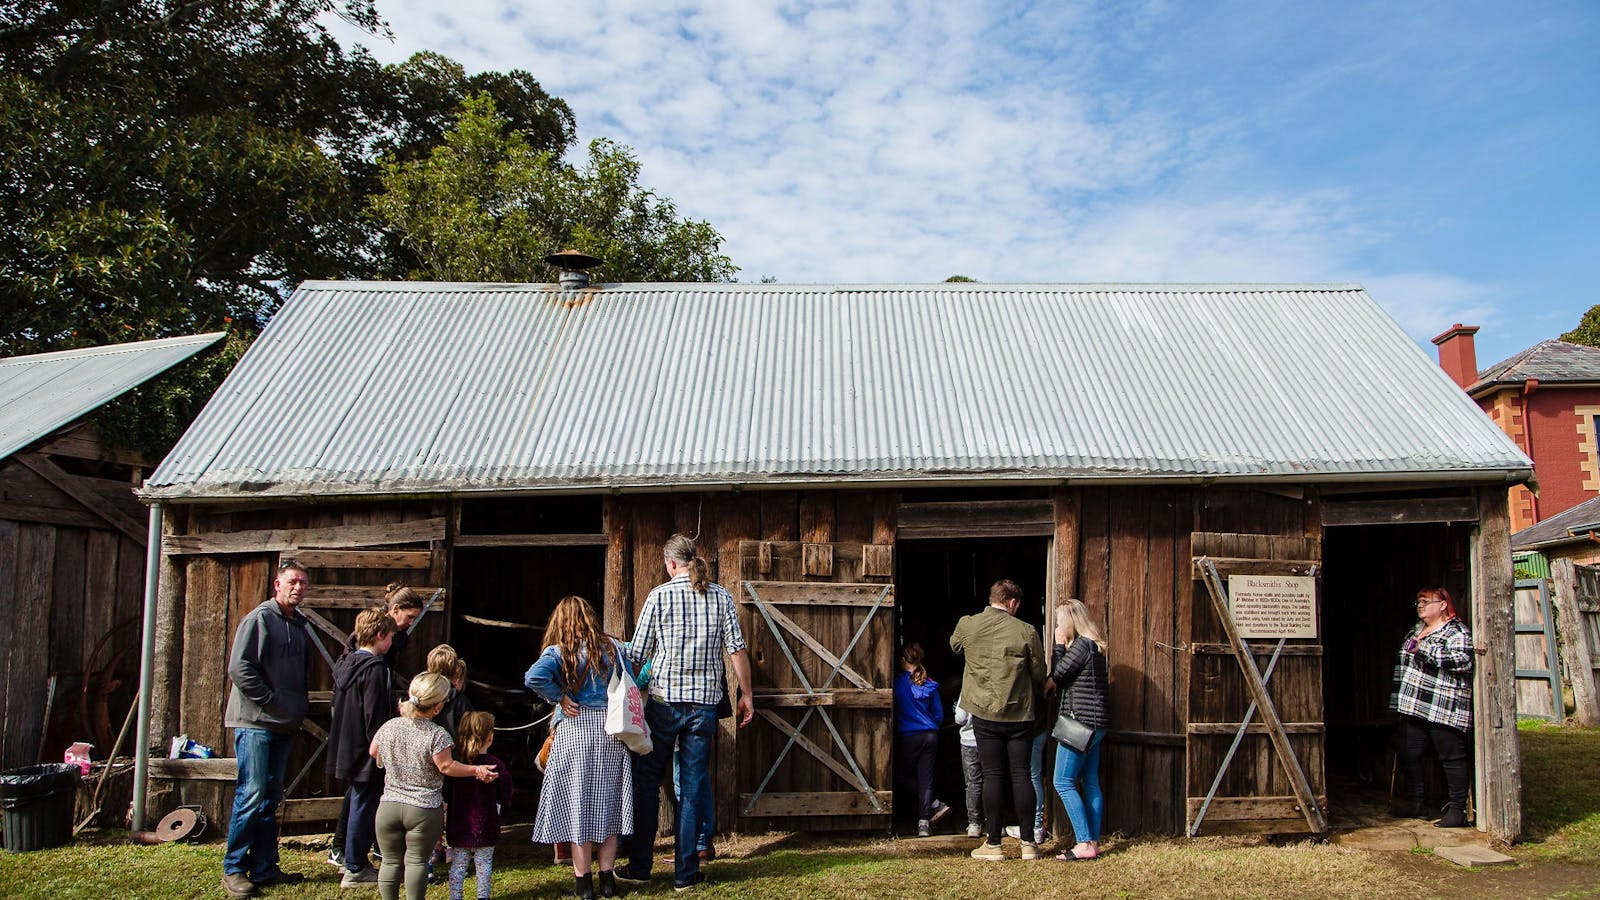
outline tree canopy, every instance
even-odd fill
[[[720,250],[722,237],[705,221],[679,218],[673,202],[639,185],[640,164],[628,149],[603,138],[590,142],[587,162],[578,167],[564,162],[552,151],[538,148],[527,134],[501,116],[493,99],[484,93],[465,102],[455,125],[424,159],[391,159],[383,169],[384,191],[372,199],[373,212],[419,260],[413,277],[447,281],[554,281],[557,274],[542,259],[554,249],[573,248],[604,260],[600,275],[607,281],[727,281],[738,270]]]
[[[600,203],[564,227],[549,217],[544,253],[569,243],[615,261],[613,271],[727,276],[727,258],[675,267],[659,259],[721,242],[709,225],[675,220],[671,203],[637,187],[637,162],[609,144],[581,170],[559,163],[576,138],[573,112],[526,71],[466,73],[461,65],[436,53],[420,53],[399,65],[382,66],[361,48],[346,49],[320,24],[330,13],[380,38],[388,33],[372,0],[0,0],[0,357],[216,330],[235,334],[219,355],[230,364],[276,310],[292,285],[309,278],[398,277],[427,269],[411,234],[372,214],[374,196],[394,194],[392,169],[430,166],[468,97],[486,97],[505,135],[516,135],[518,159],[538,158],[543,175],[505,191],[549,190],[550,200],[525,200],[531,206]],[[200,361],[174,377],[195,380],[180,391],[147,391],[149,420],[132,431],[174,438],[229,365]]]
[[[1566,342],[1596,347],[1600,347],[1600,303],[1590,307],[1581,319],[1576,328],[1561,335],[1560,339]]]

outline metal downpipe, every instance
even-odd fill
[[[155,644],[155,627],[157,612],[163,509],[159,503],[151,505],[148,530],[143,625],[140,664],[140,672],[131,827],[135,831],[144,830],[149,758],[151,707],[153,687]]]

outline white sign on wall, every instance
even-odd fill
[[[1230,607],[1241,638],[1303,638],[1316,639],[1318,635],[1316,614],[1314,578],[1301,576],[1251,575],[1230,575],[1229,580]]]

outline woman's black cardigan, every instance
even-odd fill
[[[1106,705],[1108,682],[1106,658],[1095,643],[1080,635],[1075,638],[1070,646],[1055,645],[1050,676],[1055,683],[1059,698],[1059,712],[1068,714],[1084,724],[1096,728],[1109,727]]]

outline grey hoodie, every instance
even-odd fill
[[[232,685],[225,713],[225,725],[230,728],[260,728],[282,733],[297,731],[308,709],[307,684],[307,665],[311,639],[306,618],[297,614],[292,620],[285,616],[274,599],[269,599],[247,614],[240,623],[229,655],[228,672]]]

